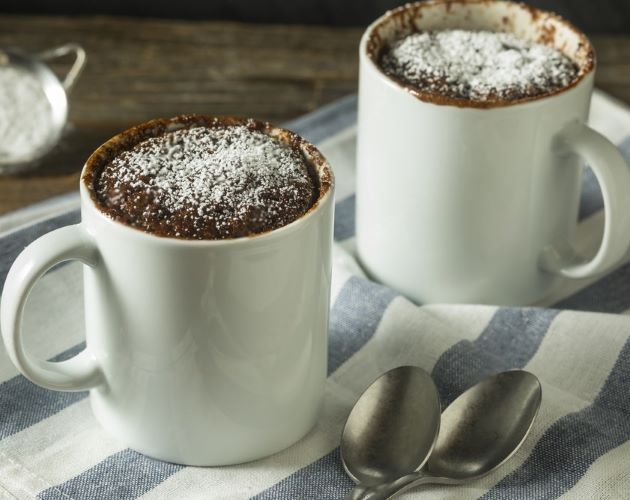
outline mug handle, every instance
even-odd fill
[[[630,246],[630,170],[616,146],[605,137],[582,122],[572,122],[558,136],[555,144],[557,153],[561,155],[577,154],[591,167],[599,183],[603,195],[605,216],[604,231],[599,249],[591,260],[581,259],[573,249],[564,249],[550,246],[544,249],[541,256],[540,265],[545,270],[569,278],[585,278],[600,274],[621,260]]]
[[[23,250],[12,266],[7,276],[2,295],[2,302],[0,308],[0,317],[3,340],[10,358],[23,375],[36,384],[49,389],[61,391],[81,391],[101,385],[105,380],[103,373],[95,358],[87,348],[69,360],[58,362],[51,362],[32,358],[25,352],[22,340],[22,327],[23,311],[30,291],[39,278],[49,269],[59,263],[70,260],[77,260],[93,268],[99,260],[99,254],[94,242],[82,226],[78,224],[57,229],[37,239]]]

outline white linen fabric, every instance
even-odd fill
[[[478,481],[460,487],[430,486],[407,493],[403,498],[472,498],[505,499],[592,498],[613,499],[630,497],[630,317],[630,264],[628,259],[602,278],[567,282],[539,304],[508,308],[470,305],[415,305],[389,288],[366,279],[353,256],[354,212],[354,157],[356,98],[352,96],[286,125],[319,145],[333,166],[337,180],[334,261],[327,384],[323,409],[316,427],[303,440],[286,450],[268,458],[241,465],[212,468],[186,467],[150,459],[129,449],[101,429],[92,416],[86,392],[62,393],[41,389],[19,375],[0,346],[0,498],[83,499],[181,498],[342,499],[353,486],[341,467],[338,446],[342,425],[357,397],[381,372],[406,363],[420,366],[433,375],[444,407],[471,385],[490,374],[513,368],[524,368],[536,374],[543,384],[543,402],[539,416],[524,446],[505,467]],[[43,278],[31,295],[26,313],[27,343],[33,354],[48,359],[62,360],[83,348],[82,274],[79,263],[56,267]],[[79,220],[77,196],[73,193],[0,218],[0,284],[18,252],[38,235]],[[594,94],[590,123],[614,141],[630,162],[630,110],[600,93]],[[580,212],[579,245],[585,252],[596,248],[603,224],[602,198],[593,175],[586,169]]]

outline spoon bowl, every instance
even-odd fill
[[[426,472],[435,477],[445,477],[454,480],[469,480],[483,476],[499,467],[513,455],[528,435],[541,404],[542,392],[538,379],[531,373],[520,370],[502,372],[486,379],[465,392],[446,408],[442,415],[441,428],[436,445],[426,467]]]
[[[350,414],[343,430],[341,441],[341,458],[347,472],[354,481],[365,487],[374,486],[393,481],[422,467],[425,463],[436,441],[440,423],[440,404],[436,388],[429,374],[420,368],[412,366],[402,366],[386,372],[368,387],[358,400]]]

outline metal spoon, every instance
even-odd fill
[[[442,414],[441,430],[433,452],[424,468],[417,472],[411,472],[390,483],[374,489],[362,498],[373,500],[391,498],[413,487],[431,483],[453,485],[461,484],[477,479],[490,473],[506,462],[519,448],[530,431],[541,404],[542,392],[539,380],[531,373],[519,370],[504,372],[487,378],[458,397]]]
[[[348,498],[361,498],[372,491],[374,487],[393,482],[402,476],[419,469],[426,461],[436,442],[440,424],[440,405],[437,390],[429,374],[419,367],[403,366],[389,371],[378,378],[360,397],[350,414],[343,430],[341,441],[341,458],[347,473],[358,484]]]

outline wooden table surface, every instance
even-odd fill
[[[249,116],[279,123],[296,117],[357,90],[357,49],[362,29],[273,25],[258,25],[218,22],[164,21],[101,17],[75,18],[16,16],[0,15],[0,47],[15,47],[34,52],[70,42],[79,42],[87,51],[89,61],[70,98],[69,128],[59,146],[43,160],[40,168],[28,174],[0,177],[0,214],[52,196],[77,189],[80,169],[90,152],[114,134],[132,125],[156,117],[168,117],[183,113],[228,114]],[[599,64],[596,85],[630,105],[630,36],[609,36],[595,35],[592,39],[597,50]],[[61,61],[52,68],[61,75],[67,69],[69,62]]]

